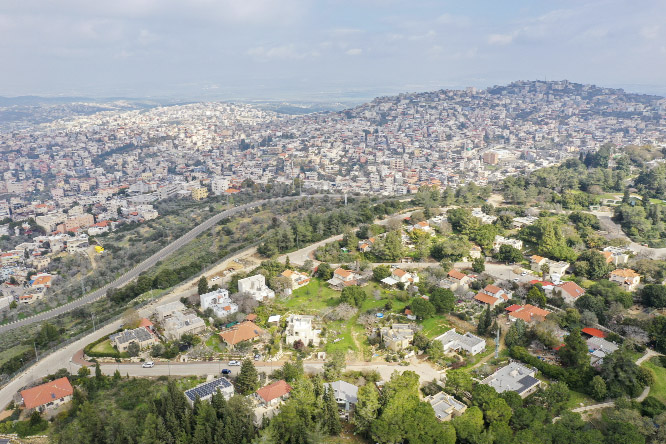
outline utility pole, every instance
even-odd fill
[[[501,327],[500,326],[498,322],[497,327],[497,329],[495,341],[495,359],[499,358],[498,357],[499,352],[500,334]]]
[[[34,340],[33,343],[35,354],[35,360],[37,361],[38,359],[38,355],[36,347],[36,344]]]
[[[91,317],[93,325],[93,329],[95,333],[96,330],[94,317],[94,313],[91,313]]]

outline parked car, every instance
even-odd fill
[[[224,369],[220,372],[222,373],[220,374],[227,375],[231,374],[231,370],[229,369]]]
[[[233,361],[229,361],[228,365],[231,366],[241,366],[241,362],[236,360],[231,360]]]
[[[154,366],[154,362],[152,361],[147,361],[142,364],[142,368],[153,368]]]
[[[213,276],[215,277],[211,278],[211,282],[215,282],[221,278],[218,276]]]
[[[261,359],[261,355],[257,354],[254,355],[254,360],[257,361],[259,361]]]

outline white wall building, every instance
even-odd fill
[[[239,280],[238,283],[238,288],[240,293],[249,293],[256,301],[262,301],[268,299],[273,299],[275,296],[275,292],[266,285],[265,277],[262,273]]]

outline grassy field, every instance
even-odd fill
[[[117,351],[111,344],[109,339],[106,340],[101,342],[97,344],[93,347],[91,351],[101,353],[114,353]]]
[[[651,387],[649,395],[653,396],[661,401],[661,402],[666,403],[666,368],[662,367],[655,362],[656,358],[652,358],[652,359],[643,363],[642,366],[649,369],[653,371],[655,375],[655,382]]]
[[[580,407],[582,403],[585,406],[594,404],[598,402],[587,395],[576,391],[570,390],[571,397],[566,406],[569,409]]]
[[[441,316],[436,316],[429,319],[424,320],[421,324],[423,327],[422,333],[426,336],[431,339],[436,337],[442,334],[450,329],[450,326],[446,318]]]
[[[222,343],[221,339],[218,334],[213,334],[210,338],[205,341],[206,346],[212,348],[215,352],[220,353],[224,352],[226,348],[224,344]]]
[[[339,292],[329,288],[325,282],[318,278],[312,278],[309,284],[293,291],[292,297],[285,303],[286,308],[295,308],[306,311],[321,310],[325,308],[332,307],[338,304],[340,296]]]

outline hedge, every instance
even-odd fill
[[[84,347],[84,354],[90,357],[103,357],[120,358],[122,354],[117,350],[113,353],[96,352],[92,350],[95,346],[104,341],[108,339],[108,336],[104,336],[99,339],[89,344]],[[123,330],[120,329],[113,333],[121,332]]]

